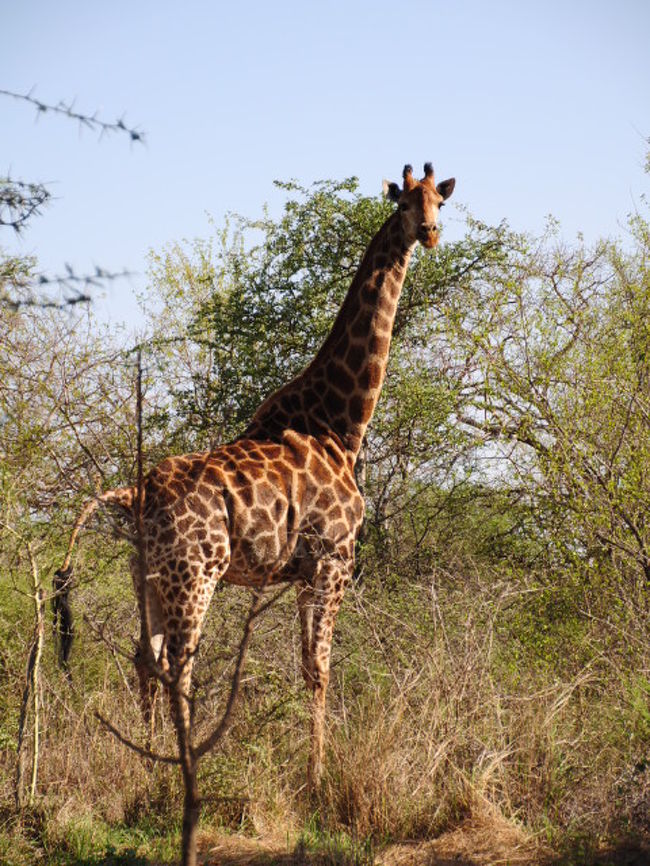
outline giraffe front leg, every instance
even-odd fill
[[[310,751],[308,767],[308,788],[313,795],[320,787],[322,776],[326,698],[330,674],[330,661],[333,631],[336,618],[352,569],[342,562],[329,560],[319,563],[313,589],[312,624],[308,669],[311,673],[312,697]]]

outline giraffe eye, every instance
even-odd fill
[[[408,210],[409,209],[409,205],[406,203],[401,203],[399,206],[400,210],[403,211],[403,212]]]

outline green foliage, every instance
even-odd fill
[[[340,183],[322,182],[309,191],[294,184],[280,184],[291,196],[277,222],[267,215],[255,222],[237,216],[210,242],[197,241],[188,249],[175,244],[161,256],[152,256],[152,287],[164,303],[162,315],[154,324],[154,345],[167,355],[160,362],[174,376],[170,394],[171,405],[163,423],[173,418],[178,426],[177,434],[189,441],[223,441],[240,432],[264,397],[300,370],[321,344],[367,243],[388,213],[385,204],[358,196],[355,179]]]
[[[632,224],[633,252],[626,252],[612,242],[568,250],[546,238],[537,246],[523,240],[499,279],[475,282],[459,303],[455,298],[445,309],[446,326],[453,331],[457,351],[470,360],[463,385],[469,396],[460,419],[490,442],[511,485],[523,484],[539,515],[538,532],[551,535],[558,550],[590,578],[607,557],[617,579],[641,587],[650,579],[646,518],[648,449],[648,320],[650,297],[649,247],[646,233],[637,222]]]

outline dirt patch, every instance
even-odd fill
[[[276,840],[254,839],[238,836],[226,836],[215,838],[211,836],[200,835],[198,846],[200,854],[199,861],[204,866],[216,866],[216,864],[224,864],[226,866],[268,866],[272,864],[290,863],[286,842],[284,846]]]

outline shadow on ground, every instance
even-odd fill
[[[550,861],[549,866],[586,866],[650,866],[650,844],[626,841],[606,848],[587,857],[581,854],[569,855],[563,859],[554,859]]]
[[[234,837],[215,840],[201,847],[202,855],[200,859],[202,866],[507,866],[607,866],[650,866],[650,848],[641,843],[625,842],[596,853],[586,854],[584,850],[560,856],[535,839],[524,835],[520,829],[504,822],[491,820],[473,821],[467,822],[457,829],[433,840],[408,844],[395,844],[374,852],[353,857],[339,856],[333,851],[288,850],[280,844]]]
[[[471,822],[434,840],[390,845],[378,851],[340,852],[329,850],[306,850],[299,846],[291,850],[277,840],[252,839],[240,836],[204,837],[200,845],[199,863],[203,866],[507,866],[614,866],[650,866],[650,846],[641,843],[625,841],[598,852],[587,852],[583,849],[561,855],[552,852],[510,825],[495,826],[486,822]],[[176,860],[152,860],[128,851],[95,857],[66,861],[66,866],[171,866]]]

